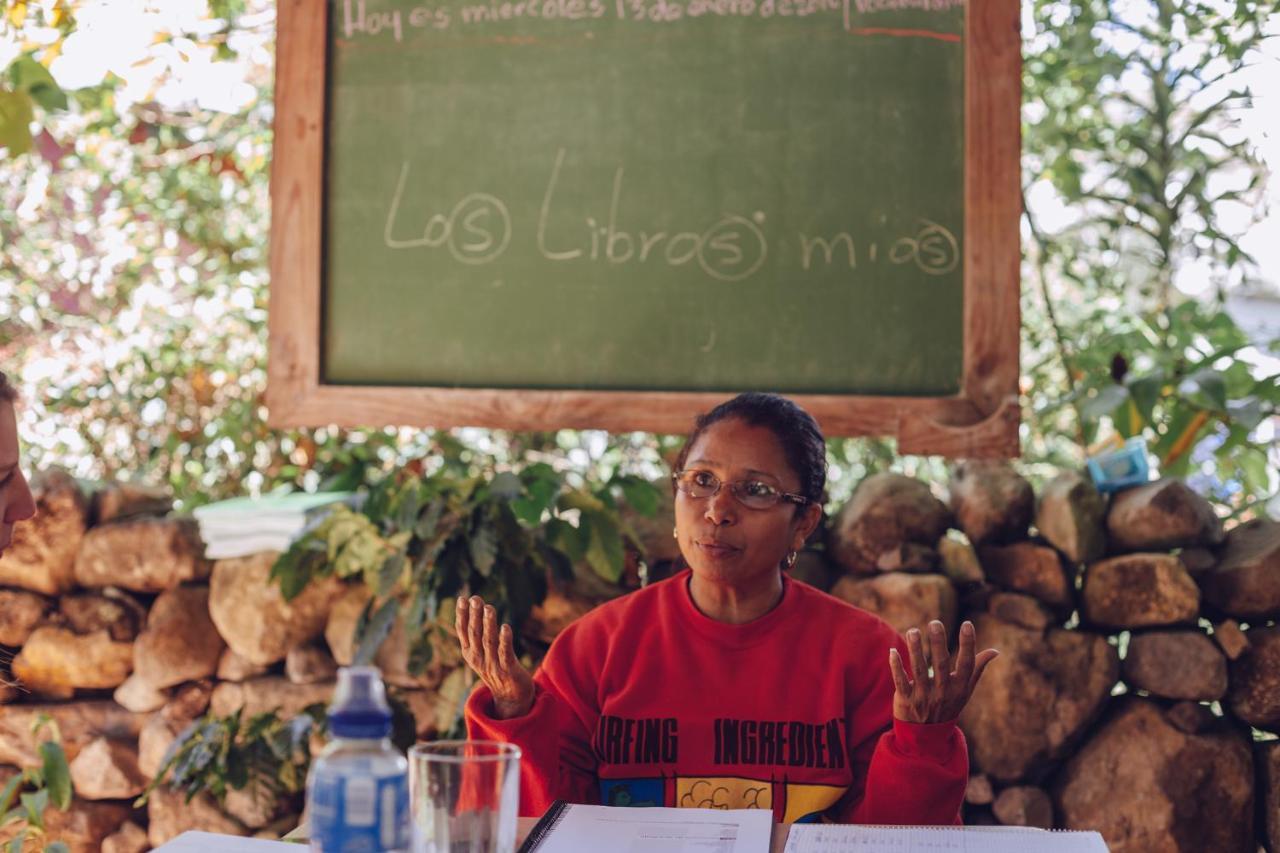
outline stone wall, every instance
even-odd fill
[[[1280,731],[1280,631],[1271,621],[1280,610],[1280,524],[1262,519],[1225,530],[1207,503],[1178,481],[1158,481],[1104,501],[1083,477],[1064,472],[1038,495],[1006,464],[968,462],[957,466],[950,483],[936,488],[889,473],[867,478],[794,569],[795,575],[882,616],[901,631],[939,617],[953,630],[964,617],[975,621],[980,645],[1001,649],[963,718],[973,773],[965,800],[968,822],[1099,829],[1114,851],[1251,851],[1280,842],[1280,742],[1267,732]],[[336,666],[350,660],[352,631],[366,596],[362,589],[324,580],[286,604],[267,579],[274,553],[209,563],[191,521],[172,516],[162,493],[117,486],[89,496],[60,472],[48,472],[37,480],[38,519],[17,528],[14,547],[0,560],[0,645],[9,650],[12,687],[0,689],[0,780],[37,759],[30,725],[43,713],[57,720],[71,762],[75,801],[67,814],[50,815],[51,826],[78,850],[140,851],[191,828],[273,837],[297,824],[297,801],[268,808],[235,794],[221,808],[207,796],[185,805],[180,796],[159,792],[144,810],[131,807],[179,730],[202,713],[280,709],[287,714],[329,697]],[[376,660],[395,691],[414,712],[420,737],[436,734],[437,689],[458,660],[437,660],[425,677],[408,674],[405,636],[395,628]],[[546,642],[599,598],[561,590],[539,607],[525,632]],[[668,516],[633,520],[645,542],[653,577],[667,573],[675,556]]]

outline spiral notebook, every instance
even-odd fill
[[[573,804],[558,800],[534,826],[518,853],[595,853],[602,850],[624,850],[634,853],[769,853],[774,820],[770,810],[734,810],[613,807]],[[797,824],[790,826],[783,853],[1109,853],[1105,843],[1098,832],[1060,831],[1007,827],[932,827]]]
[[[1099,832],[1031,829],[1006,827],[895,827],[797,824],[791,827],[783,853],[1108,853],[1108,849]]]
[[[573,804],[557,800],[536,824],[520,848],[519,853],[590,853],[617,850],[633,853],[768,853],[773,823],[771,811],[757,809],[733,810],[685,808],[634,808]]]

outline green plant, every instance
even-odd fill
[[[1261,211],[1266,172],[1239,120],[1239,111],[1252,103],[1252,93],[1239,82],[1266,37],[1266,18],[1280,9],[1275,0],[1241,0],[1234,3],[1090,0],[1028,0],[1027,10],[1034,25],[1025,48],[1024,160],[1029,288],[1025,306],[1025,344],[1033,427],[1028,455],[1063,464],[1079,464],[1082,449],[1108,433],[1145,436],[1166,475],[1199,474],[1198,487],[1242,513],[1277,490],[1276,464],[1253,431],[1280,406],[1279,377],[1257,375],[1243,355],[1251,343],[1225,311],[1227,291],[1252,277],[1255,268],[1231,219]],[[1188,298],[1176,286],[1192,270],[1209,297]],[[1063,205],[1057,223],[1044,224],[1036,198]]]
[[[271,572],[285,599],[293,599],[314,578],[330,576],[358,579],[372,594],[357,624],[355,663],[369,663],[399,617],[410,640],[409,671],[419,675],[433,659],[438,643],[449,643],[453,597],[465,592],[482,595],[499,610],[501,618],[520,626],[546,594],[547,579],[590,583],[620,592],[630,552],[640,558],[637,538],[618,513],[617,496],[622,496],[639,513],[651,516],[657,511],[656,486],[637,476],[616,474],[603,484],[575,486],[547,463],[534,463],[515,471],[475,477],[446,467],[431,475],[400,474],[388,476],[371,487],[358,513],[341,506],[279,557]]]
[[[40,767],[24,769],[12,777],[0,792],[0,826],[16,825],[16,833],[7,846],[8,853],[21,853],[28,841],[39,843],[44,841],[46,833],[45,812],[49,806],[65,811],[71,804],[72,790],[69,768],[57,724],[47,714],[40,714],[32,727],[32,737],[38,737],[41,731],[47,729],[50,737],[40,742],[38,749],[41,760]],[[45,853],[68,853],[69,849],[65,842],[55,840],[46,842],[43,847]]]
[[[159,769],[134,806],[145,805],[152,792],[162,784],[183,793],[188,802],[201,793],[208,792],[222,802],[230,790],[249,790],[256,800],[267,798],[273,803],[281,797],[299,794],[304,790],[306,777],[311,761],[310,743],[312,736],[325,730],[325,711],[322,705],[307,706],[296,718],[282,718],[274,711],[263,712],[244,719],[242,708],[224,717],[208,714],[190,723],[175,739],[166,752]]]

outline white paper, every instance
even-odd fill
[[[624,808],[573,804],[537,848],[537,853],[595,853],[606,850],[624,853],[768,853],[773,825],[773,811],[763,809],[731,810],[676,808]]]
[[[154,853],[306,853],[307,846],[293,843],[248,838],[196,831],[188,831],[155,849]]]
[[[816,825],[798,824],[791,827],[784,853],[1107,853],[1107,846],[1098,832],[1052,832],[1036,829],[999,827],[879,827],[848,825]]]

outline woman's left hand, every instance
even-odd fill
[[[890,648],[890,668],[896,688],[893,703],[894,716],[900,721],[916,723],[937,723],[956,719],[967,703],[986,666],[1000,653],[994,649],[987,649],[975,655],[975,629],[971,622],[965,621],[960,628],[958,653],[953,659],[948,649],[945,628],[941,622],[936,620],[929,623],[929,640],[926,648],[919,629],[913,628],[907,632],[906,638],[911,660],[910,678],[896,649]],[[928,673],[932,665],[933,675]]]

